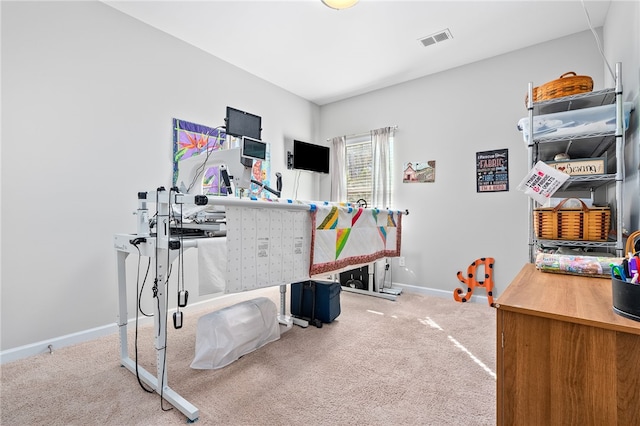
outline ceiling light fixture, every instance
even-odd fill
[[[333,9],[340,10],[349,8],[355,5],[359,0],[322,0],[323,3],[327,6]]]

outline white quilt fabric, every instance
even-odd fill
[[[311,230],[311,219],[308,211],[301,211],[261,208],[227,207],[227,243],[228,257],[225,293],[234,293],[302,281],[309,279],[309,273]]]

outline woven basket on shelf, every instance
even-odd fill
[[[534,228],[537,238],[542,239],[563,240],[605,241],[607,240],[610,227],[610,207],[594,207],[590,208],[581,200],[577,199],[581,204],[582,208],[563,208],[564,205],[569,198],[561,201],[556,207],[550,208],[534,208]]]
[[[533,87],[533,102],[538,102],[581,93],[590,92],[593,90],[593,81],[591,77],[587,76],[579,76],[574,72],[567,72],[555,80],[546,83],[538,87]],[[525,106],[528,106],[528,93],[525,98]]]

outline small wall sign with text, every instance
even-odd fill
[[[600,175],[606,173],[606,157],[599,157],[599,158],[553,161],[547,162],[548,165],[571,176],[586,175]]]
[[[508,149],[501,149],[499,150],[485,151],[476,153],[477,185],[477,192],[494,192],[509,191],[508,158]]]

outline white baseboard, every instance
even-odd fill
[[[453,290],[449,291],[442,290],[411,285],[399,283],[393,283],[393,287],[401,288],[405,291],[412,293],[425,295],[438,297],[453,300]],[[488,296],[481,296],[473,295],[468,302],[488,304]]]
[[[59,349],[89,341],[118,332],[118,328],[117,323],[114,323],[74,333],[53,338],[30,344],[6,350],[0,352],[0,365],[10,362],[41,354],[52,353]],[[222,305],[227,305],[258,296],[260,291],[267,291],[271,288],[249,292],[230,294],[211,294],[213,298],[193,303],[182,309],[185,313],[209,307],[213,309]],[[151,324],[154,318],[142,316],[138,318],[139,325]],[[135,318],[131,318],[127,321],[130,328],[135,323]],[[175,310],[175,308],[169,311],[169,319]]]
[[[50,353],[62,348],[89,341],[118,332],[118,325],[114,323],[34,343],[6,350],[0,352],[0,365],[32,356],[46,353]],[[183,309],[186,314],[192,310],[197,310],[209,307],[213,309],[222,305],[227,305],[258,296],[261,291],[267,292],[272,290],[271,286],[269,288],[242,293],[212,295],[214,298],[194,303]],[[437,297],[453,299],[453,292],[399,283],[393,283],[392,287],[398,287],[407,292]],[[489,304],[486,296],[475,296],[471,297],[470,302]],[[144,325],[152,322],[153,318],[145,317],[139,317],[139,324]],[[129,320],[129,325],[135,324],[135,317]]]
[[[117,332],[117,325],[115,323],[103,326],[70,334],[10,349],[0,352],[0,364],[4,364],[10,362],[45,353],[53,353],[58,349],[96,339]]]

